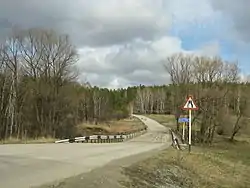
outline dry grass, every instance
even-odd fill
[[[176,120],[174,115],[170,115],[154,114],[147,114],[149,115],[145,115],[145,116],[150,118],[154,120],[167,127],[174,129],[176,129]],[[194,125],[193,127],[192,125],[192,130],[198,130],[198,127]],[[180,131],[182,131],[182,124],[180,124]],[[181,117],[183,117],[182,115]]]
[[[138,118],[132,117],[130,118],[119,120],[115,120],[104,123],[96,124],[98,125],[84,123],[77,126],[77,132],[79,135],[83,135],[102,134],[117,134],[122,133],[133,132],[143,128],[145,128],[145,126]]]
[[[249,135],[240,134],[236,137],[237,141],[233,142],[228,142],[228,138],[221,137],[211,146],[198,146],[192,147],[192,151],[190,155],[186,150],[182,151],[178,151],[171,148],[160,153],[151,158],[124,169],[124,173],[130,180],[122,183],[129,187],[133,187],[138,188],[143,187],[148,188],[152,187],[199,188],[241,188],[249,187],[250,183],[250,144]],[[175,117],[170,115],[147,115],[147,117],[151,118],[166,126],[175,128]]]
[[[104,134],[116,134],[129,132],[133,132],[140,129],[145,128],[145,125],[137,118],[132,117],[130,118],[114,121],[110,121],[105,123],[97,124],[98,125],[84,123],[77,126],[77,135],[81,136],[83,135]],[[57,140],[49,136],[48,138],[42,137],[43,138],[31,139],[22,139],[11,138],[4,140],[0,141],[0,144],[25,144],[46,143],[53,143]]]
[[[56,139],[55,139],[51,137],[46,137],[48,138],[42,137],[41,138],[31,139],[23,139],[11,138],[4,140],[1,141],[0,144],[35,144],[35,143],[37,144],[42,143],[40,144],[45,143],[54,143]]]
[[[145,116],[154,120],[165,126],[172,128],[175,128],[176,123],[175,116],[173,115],[169,115],[153,114],[149,114],[145,115]]]
[[[131,180],[125,183],[127,187],[131,186],[136,188],[145,187],[162,187],[166,186],[170,187],[207,188],[247,188],[250,184],[250,147],[249,143],[243,142],[238,142],[232,143],[226,142],[222,142],[212,147],[194,147],[190,155],[187,151],[178,151],[171,148],[171,149],[166,150],[151,158],[136,164],[124,170],[124,172]]]

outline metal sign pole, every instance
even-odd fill
[[[183,122],[182,125],[182,136],[184,142],[185,140],[185,122]]]
[[[192,134],[191,136],[192,132],[192,110],[197,110],[199,109],[197,105],[194,102],[192,98],[192,96],[189,96],[185,104],[182,108],[184,110],[188,110],[189,114],[188,124],[189,122],[188,131],[189,133],[188,138],[189,152],[191,152],[191,142]]]
[[[192,120],[192,116],[191,118],[192,112],[189,108],[189,152],[191,152],[191,141],[192,127],[191,129],[192,125],[191,127]]]

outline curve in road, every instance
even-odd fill
[[[170,137],[167,132],[166,128],[155,121],[144,116],[138,115],[133,115],[136,117],[141,119],[148,127],[148,132],[141,136],[126,142],[121,143],[103,144],[76,144],[78,143],[70,144],[38,144],[16,145],[1,145],[0,148],[1,153],[0,156],[0,187],[7,188],[12,188],[16,187],[21,188],[27,188],[33,186],[37,186],[86,172],[88,172],[94,169],[105,165],[113,160],[122,158],[134,155],[170,145]]]

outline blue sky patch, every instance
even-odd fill
[[[233,61],[238,60],[242,73],[250,73],[250,66],[249,59],[250,45],[245,44],[241,45],[239,44],[227,35],[227,32],[230,27],[225,25],[231,25],[229,24],[222,24],[226,22],[226,21],[219,20],[221,21],[214,21],[210,23],[204,24],[186,24],[184,27],[183,24],[173,23],[172,27],[169,34],[172,36],[178,37],[182,42],[182,48],[185,50],[195,50],[199,49],[209,43],[214,42],[218,42],[220,49],[220,56],[224,59],[229,61]]]

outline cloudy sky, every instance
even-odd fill
[[[93,85],[114,88],[140,84],[164,84],[168,83],[168,77],[162,66],[161,59],[173,53],[178,52],[190,51],[210,55],[219,55],[228,60],[239,60],[241,68],[244,73],[248,74],[250,70],[250,64],[248,63],[250,46],[250,12],[248,9],[250,6],[250,0],[134,0],[0,0],[0,35],[3,35],[13,25],[26,28],[33,27],[39,27],[52,28],[60,32],[69,34],[73,42],[78,48],[80,56],[79,65],[79,69],[82,73],[81,78],[88,81]]]

